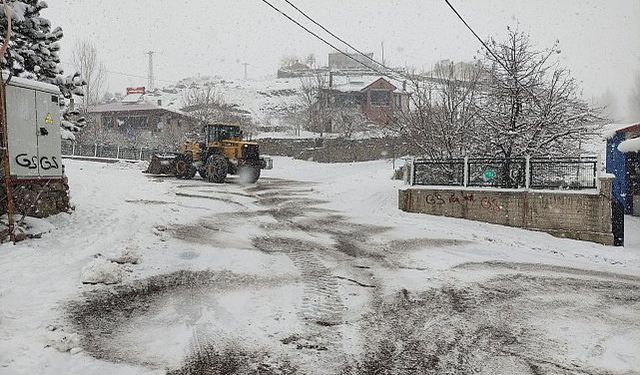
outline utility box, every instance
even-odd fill
[[[61,155],[60,110],[59,100],[60,91],[57,86],[22,78],[12,77],[6,86],[6,103],[8,146],[11,173],[12,177],[18,180],[45,179],[52,179],[63,178],[63,169]],[[5,76],[5,81],[9,77]]]

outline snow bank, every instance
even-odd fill
[[[138,264],[141,260],[141,256],[137,248],[133,246],[127,246],[122,252],[119,256],[111,257],[108,258],[109,261],[120,264]]]
[[[61,352],[68,352],[72,351],[72,355],[82,350],[79,347],[80,339],[78,334],[74,333],[68,334],[63,331],[58,329],[52,328],[47,335],[47,346],[52,347],[57,350]]]
[[[639,152],[640,150],[640,137],[632,139],[631,139],[621,142],[618,147],[618,150],[624,153],[635,152]]]
[[[120,265],[101,257],[99,257],[81,270],[81,279],[84,284],[116,284],[121,282],[123,277],[123,271]]]

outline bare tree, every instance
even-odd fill
[[[303,121],[302,128],[311,131],[320,133],[321,138],[330,125],[332,116],[331,109],[327,104],[322,101],[327,99],[321,95],[322,89],[327,88],[327,82],[324,74],[318,72],[312,76],[300,77],[301,85],[298,97],[298,107],[300,114],[299,118]]]
[[[250,135],[256,133],[257,129],[257,125],[250,113],[239,108],[235,105],[226,104],[222,95],[217,91],[213,85],[208,84],[203,87],[194,87],[186,91],[183,97],[183,111],[195,118],[203,125],[210,123],[220,122],[237,124],[241,126],[245,134]],[[197,133],[200,129],[190,129],[188,133]]]
[[[595,132],[595,128],[601,122],[600,111],[591,107],[581,97],[576,81],[570,76],[569,71],[551,60],[558,53],[557,42],[551,47],[545,50],[535,50],[528,35],[517,30],[508,29],[507,40],[497,42],[491,38],[489,44],[495,54],[486,53],[483,66],[487,79],[483,84],[482,97],[476,114],[482,132],[475,132],[475,143],[486,156],[499,157],[508,159],[527,155],[536,156],[570,155],[578,153],[582,142]]]
[[[332,131],[340,133],[344,138],[350,138],[357,132],[366,130],[368,121],[357,105],[346,105],[338,108],[334,108],[331,112]]]
[[[472,134],[476,131],[476,119],[480,71],[476,66],[466,64],[464,69],[456,69],[452,63],[437,66],[431,73],[429,77],[425,77],[412,83],[411,107],[409,111],[403,110],[396,113],[397,121],[393,122],[390,130],[397,135],[420,154],[435,159],[448,159],[461,157],[469,154],[474,147]]]
[[[185,92],[182,99],[183,105],[183,111],[187,112],[193,117],[197,119],[203,124],[218,121],[224,121],[226,114],[226,105],[222,96],[215,88],[213,85],[208,84],[201,87],[194,87],[187,90]]]
[[[81,75],[86,83],[83,89],[84,93],[82,99],[81,110],[86,111],[88,107],[97,103],[100,101],[104,92],[104,87],[106,79],[106,71],[103,62],[99,60],[97,49],[91,42],[86,40],[76,42],[72,55],[72,61],[74,66]]]

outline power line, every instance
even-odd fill
[[[382,63],[377,61],[361,51],[331,31],[308,15],[289,0],[283,0],[288,4],[310,21],[319,27],[330,35],[338,40],[356,52],[360,55],[378,65],[404,78],[408,78],[404,74],[389,67],[384,64],[384,60]]]
[[[276,7],[266,0],[260,0],[286,18],[313,36],[348,58],[362,65],[367,68],[391,79],[397,79],[387,73],[379,71],[379,70],[372,67],[357,59],[351,55],[342,51],[334,45],[297,21],[283,11]]]
[[[472,33],[480,42],[489,53],[494,57],[496,62],[505,69],[508,74],[511,75],[515,82],[515,85],[520,87],[530,95],[534,103],[537,106],[542,109],[542,107],[537,98],[533,92],[529,87],[523,85],[519,80],[516,74],[509,69],[493,51],[479,36],[464,19],[456,9],[452,5],[449,0],[444,0],[445,2],[453,11],[462,22]]]
[[[496,60],[506,71],[510,73],[510,70],[504,65],[500,59],[482,39],[471,27],[464,19],[448,0],[444,0],[445,2],[462,22],[471,32],[478,40],[484,47]],[[513,77],[516,79],[516,83],[517,81],[517,77]]]
[[[129,77],[133,78],[148,79],[148,76],[138,75],[120,72],[117,71],[107,70],[105,68],[105,72],[112,74]],[[155,78],[155,81],[157,81],[169,83],[173,84],[177,84],[180,82],[176,81],[164,80]],[[61,62],[61,64],[73,67],[75,67],[75,64],[73,64],[66,62]]]

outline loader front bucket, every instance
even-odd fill
[[[175,164],[176,154],[154,154],[151,159],[148,169],[144,173],[160,175],[176,175]]]

